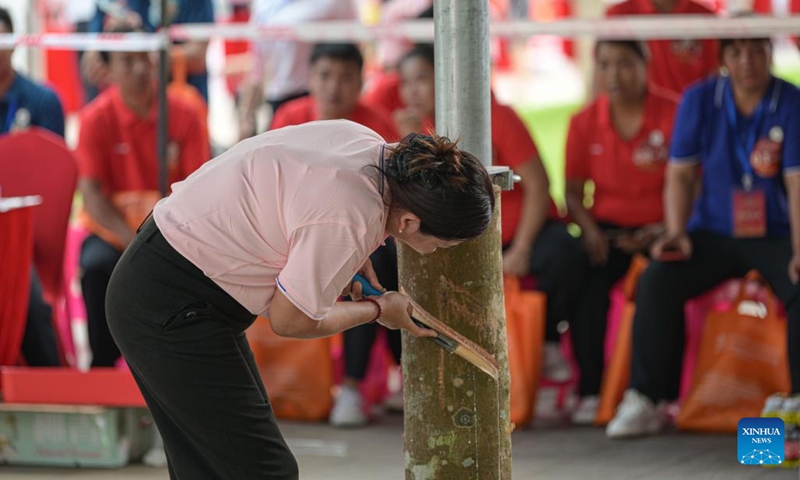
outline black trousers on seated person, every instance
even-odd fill
[[[756,268],[768,282],[776,295],[785,304],[788,320],[788,353],[793,393],[800,393],[800,304],[798,297],[800,286],[792,283],[788,276],[788,265],[792,255],[790,238],[736,239],[705,232],[691,234],[693,253],[690,259],[684,262],[653,262],[644,273],[638,287],[633,331],[631,387],[644,394],[655,402],[662,400],[672,401],[678,398],[685,338],[684,305],[686,301],[702,294],[727,279],[741,276]]]
[[[92,352],[92,367],[113,367],[120,356],[120,352],[112,337],[108,327],[105,310],[106,291],[113,271],[122,254],[118,249],[96,235],[90,235],[85,240],[82,246],[80,258],[81,281],[82,293],[86,309],[89,341]]]
[[[558,342],[560,338],[558,324],[563,321],[572,322],[579,294],[583,286],[583,280],[586,261],[586,256],[579,240],[573,237],[567,230],[566,225],[561,222],[548,220],[544,225],[535,239],[530,260],[530,271],[537,281],[537,289],[546,294],[546,307],[545,340],[549,342]]]
[[[346,377],[356,380],[363,380],[365,377],[371,352],[378,329],[383,327],[373,323],[361,325],[345,331],[343,335],[344,360]],[[382,286],[390,291],[398,291],[398,285],[397,249],[393,240],[389,238],[384,246],[379,247],[370,257],[374,269]],[[399,366],[401,359],[401,335],[400,330],[387,330],[387,340],[395,361]]]
[[[604,371],[605,353],[605,341],[611,289],[626,273],[630,266],[633,256],[620,250],[612,245],[609,249],[607,262],[603,265],[591,265],[587,257],[585,267],[586,272],[584,286],[578,301],[571,327],[574,354],[579,368],[579,393],[581,397],[599,395]],[[617,227],[601,223],[601,229],[612,229]]]
[[[31,267],[30,291],[27,320],[21,347],[23,357],[28,365],[34,367],[52,367],[60,365],[58,346],[52,318],[53,312],[51,306],[45,301],[43,289],[36,269]]]
[[[244,332],[256,320],[254,316],[169,245],[150,218],[124,253],[112,275],[107,297],[107,315],[110,329],[126,360],[151,412],[162,437],[172,480],[294,480],[298,478],[298,466],[280,431]]]

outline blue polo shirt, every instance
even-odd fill
[[[20,128],[33,126],[45,128],[63,137],[65,126],[63,110],[59,99],[53,90],[33,82],[16,71],[14,80],[9,89],[0,100],[0,133],[7,133],[15,127]]]
[[[177,0],[177,12],[171,22],[172,24],[195,23],[214,23],[214,13],[212,0]],[[153,32],[158,29],[160,21],[160,11],[156,13],[155,9],[159,4],[153,2],[153,11],[151,11],[151,0],[128,0],[124,3],[128,9],[139,14],[142,20],[142,27],[145,31]],[[197,88],[208,103],[207,73],[200,74],[189,74],[186,82]],[[88,25],[88,32],[102,32],[106,14],[98,7],[95,16]]]
[[[783,176],[790,171],[800,171],[800,91],[793,85],[777,78],[773,79],[760,107],[760,113],[748,118],[739,113],[734,106],[730,82],[727,77],[714,77],[699,83],[685,91],[676,116],[669,161],[677,163],[699,163],[702,167],[702,189],[687,227],[688,231],[707,231],[733,237],[733,192],[743,188],[743,175],[751,173],[753,181],[752,188],[765,191],[768,236],[788,236],[790,231],[787,197]],[[749,159],[754,141],[781,137],[780,174],[764,179],[751,171],[747,172],[739,159],[745,155]]]

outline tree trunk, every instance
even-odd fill
[[[500,200],[498,191],[493,225],[480,237],[453,248],[422,256],[402,244],[399,249],[399,267],[400,283],[423,308],[485,349],[497,358],[501,373],[496,381],[459,357],[448,353],[427,339],[418,339],[403,331],[403,356],[402,360],[405,404],[405,463],[407,480],[511,480],[511,451],[509,409],[509,378],[503,293],[499,206]]]

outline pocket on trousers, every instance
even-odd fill
[[[161,325],[162,330],[168,330],[177,326],[184,322],[191,321],[211,311],[212,305],[208,302],[196,300],[198,301],[191,301],[165,319]]]

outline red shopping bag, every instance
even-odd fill
[[[282,419],[313,421],[326,420],[332,407],[333,369],[330,339],[294,339],[277,336],[272,330],[268,319],[259,317],[247,332],[247,336],[276,417]]]
[[[543,293],[535,291],[522,291],[517,277],[505,276],[504,286],[510,377],[510,419],[513,425],[526,426],[532,419],[536,390],[538,386],[542,364],[546,299]]]
[[[770,290],[764,303],[752,301],[746,290],[746,283],[755,281],[763,282],[758,272],[752,271],[745,278],[737,298],[729,310],[711,312],[707,317],[691,387],[677,420],[677,424],[680,429],[708,432],[735,432],[739,420],[744,417],[758,417],[765,400],[770,394],[789,391],[790,384],[786,350],[786,321],[780,315],[777,301]]]

